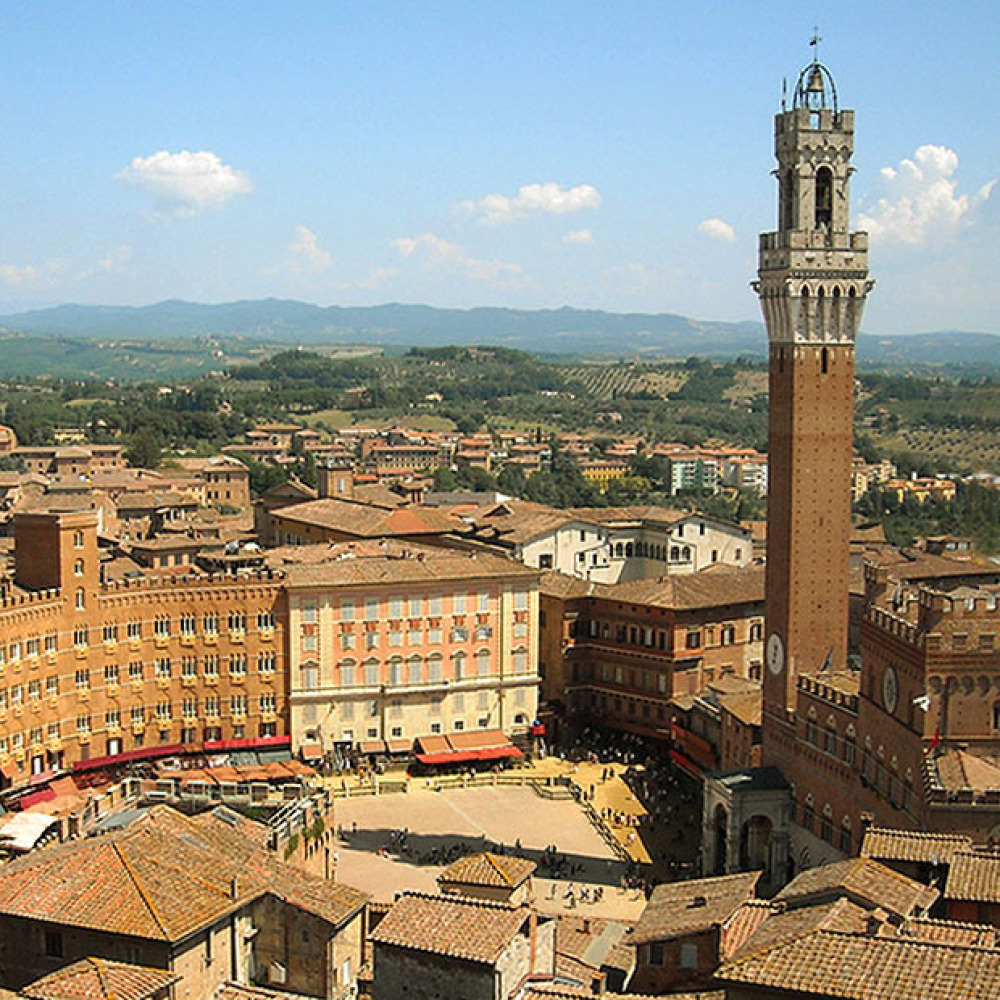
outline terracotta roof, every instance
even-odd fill
[[[493,965],[530,917],[530,911],[524,907],[516,907],[455,896],[437,896],[408,892],[400,896],[372,934],[371,939],[374,943],[412,950],[432,953],[488,965]]]
[[[762,567],[737,568],[719,565],[711,571],[673,576],[656,579],[631,581],[607,586],[605,596],[611,599],[659,607],[684,610],[752,603],[764,603],[764,571]]]
[[[750,692],[721,693],[718,697],[720,708],[734,716],[738,721],[748,726],[760,726],[762,722],[762,690]]]
[[[9,863],[0,870],[0,913],[155,940],[177,941],[264,894],[274,895],[337,925],[359,910],[367,897],[356,890],[312,876],[279,862],[243,831],[224,822],[197,821],[161,804],[125,828],[100,837],[69,842]]]
[[[880,907],[902,916],[909,916],[926,909],[939,897],[936,890],[906,877],[880,863],[867,858],[856,858],[808,869],[801,873],[779,892],[775,898],[792,906],[807,905],[811,902],[843,896],[870,908]]]
[[[723,956],[725,960],[736,959],[759,953],[785,941],[822,929],[862,933],[867,929],[870,911],[843,897],[831,902],[788,909],[782,903],[766,902],[769,913],[743,940],[733,940]]]
[[[853,1000],[975,1000],[996,995],[1000,976],[1000,951],[911,941],[900,937],[870,936],[823,929],[781,942],[771,948],[738,958],[717,969],[716,978],[727,985],[739,984],[770,988],[775,996],[810,994]]]
[[[469,552],[385,540],[381,542],[338,543],[334,545],[296,546],[267,551],[267,563],[274,568],[286,569],[290,586],[366,586],[382,584],[431,583],[443,580],[472,580],[486,578],[537,580],[538,571],[498,554],[480,551]]]
[[[456,524],[435,508],[387,506],[328,497],[274,510],[271,515],[285,522],[333,530],[363,538],[373,538],[420,534],[435,535],[455,530]]]
[[[283,990],[274,990],[264,987],[232,982],[226,982],[221,985],[212,997],[212,1000],[314,1000],[316,998]]]
[[[633,944],[661,941],[717,926],[728,920],[745,901],[754,895],[761,872],[749,872],[659,885],[655,888],[630,938]]]
[[[165,990],[181,978],[178,974],[165,970],[109,961],[99,958],[89,957],[66,966],[23,987],[20,994],[39,1000],[143,1000]]]
[[[539,592],[545,595],[565,599],[582,597],[594,595],[602,595],[607,585],[596,583],[553,570],[547,570],[540,575]]]
[[[493,854],[489,852],[482,852],[464,857],[450,865],[441,872],[437,879],[440,884],[460,884],[508,888],[513,889],[520,885],[535,871],[536,865],[532,861],[513,856]]]
[[[965,749],[947,746],[932,759],[932,765],[943,788],[950,791],[972,789],[976,794],[1000,788],[1000,754],[987,748]]]
[[[897,930],[898,936],[928,942],[960,945],[969,947],[976,946],[996,949],[1000,947],[1000,929],[986,925],[939,919],[918,918],[904,922]]]
[[[871,826],[865,834],[860,851],[861,856],[884,862],[907,862],[948,864],[955,851],[972,845],[971,838],[958,834],[932,833],[891,829]]]
[[[958,850],[952,856],[944,892],[945,898],[953,900],[1000,903],[1000,852],[986,848],[969,850]]]

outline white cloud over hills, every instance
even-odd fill
[[[498,287],[514,287],[520,285],[525,277],[522,266],[517,263],[498,260],[486,260],[472,257],[460,246],[431,233],[425,233],[417,237],[401,237],[392,241],[392,246],[406,259],[421,260],[424,266],[432,268],[449,268],[481,282]]]
[[[135,157],[129,165],[114,175],[116,179],[139,188],[154,198],[157,214],[166,217],[189,217],[209,209],[220,208],[234,196],[251,191],[253,186],[249,177],[221,160],[216,154],[208,151],[193,152],[185,150],[175,153],[162,150],[147,157]]]

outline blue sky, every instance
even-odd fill
[[[327,304],[418,302],[441,306],[579,307],[642,312],[677,312],[704,319],[758,319],[750,282],[756,267],[756,234],[775,225],[771,121],[782,89],[810,59],[809,37],[819,23],[821,58],[833,71],[843,105],[857,110],[853,219],[873,232],[872,270],[878,281],[863,327],[874,334],[956,329],[1000,332],[1000,192],[990,186],[1000,174],[1000,75],[994,71],[1000,4],[704,2],[545,2],[338,2],[11,0],[0,8],[0,310],[60,303],[144,304],[171,297],[208,302],[276,296]]]

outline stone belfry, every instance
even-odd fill
[[[769,470],[764,693],[765,763],[779,764],[793,733],[791,718],[798,674],[846,667],[850,585],[848,581],[855,341],[867,293],[874,283],[868,279],[867,233],[849,231],[849,185],[854,134],[854,112],[841,109],[830,71],[815,58],[799,75],[789,110],[785,99],[775,121],[778,192],[778,230],[760,235],[758,292],[769,339]]]

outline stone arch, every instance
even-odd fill
[[[746,820],[740,828],[739,863],[740,869],[745,871],[764,870],[766,881],[770,855],[770,843],[773,830],[773,823],[769,817],[757,814]]]

